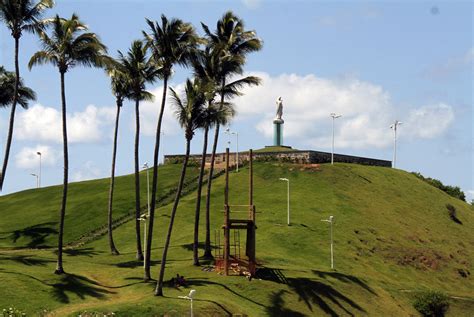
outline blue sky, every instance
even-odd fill
[[[230,128],[238,132],[240,149],[259,148],[272,143],[271,131],[276,99],[281,95],[284,103],[285,135],[284,143],[299,149],[330,151],[331,123],[329,113],[336,112],[344,115],[336,121],[336,152],[391,160],[393,136],[389,126],[396,118],[404,123],[399,129],[397,167],[409,171],[418,171],[427,176],[437,178],[448,184],[460,186],[473,199],[473,59],[473,5],[469,2],[438,2],[434,1],[372,2],[349,1],[341,2],[299,1],[194,1],[58,0],[56,6],[45,14],[69,17],[74,12],[99,36],[115,57],[117,49],[126,52],[132,40],[141,38],[141,31],[146,30],[145,17],[156,21],[163,14],[193,23],[201,35],[200,21],[206,23],[213,29],[218,18],[229,9],[244,19],[248,29],[254,29],[264,42],[263,51],[249,55],[246,71],[261,76],[264,82],[261,87],[245,89],[245,96],[234,100],[238,113]],[[43,185],[60,184],[62,179],[62,155],[60,121],[59,72],[51,66],[40,66],[29,71],[26,66],[31,55],[39,49],[37,37],[26,35],[21,38],[20,57],[21,74],[27,84],[37,92],[39,98],[28,110],[18,109],[14,142],[3,194],[34,187],[35,179],[29,174],[38,172],[37,149],[43,152]],[[111,144],[115,106],[107,78],[102,70],[77,68],[66,74],[66,90],[69,116],[70,154],[70,174],[72,180],[106,177],[110,174]],[[133,105],[128,101],[124,106],[121,121],[117,169],[119,175],[133,172]],[[158,82],[147,88],[158,95],[157,102],[142,104],[141,162],[152,161],[154,134],[162,84]],[[172,108],[166,108],[162,154],[183,153],[184,139],[172,116]],[[6,27],[0,26],[0,63],[13,71],[13,41]],[[178,89],[190,73],[187,69],[177,68],[171,84]],[[3,108],[0,112],[0,126],[4,132],[0,145],[4,149],[9,111]],[[192,146],[193,152],[201,152],[202,136],[197,132]],[[219,148],[223,149],[227,144],[228,136],[222,136]],[[235,148],[235,138],[230,145]]]

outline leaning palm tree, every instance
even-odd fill
[[[143,32],[146,42],[152,53],[152,57],[155,63],[161,67],[161,75],[163,79],[163,92],[160,111],[158,117],[155,139],[155,143],[153,163],[152,190],[146,247],[144,271],[144,280],[147,281],[151,279],[150,272],[151,255],[154,220],[156,205],[156,198],[158,175],[158,162],[162,120],[164,112],[168,87],[168,81],[172,74],[174,65],[178,65],[187,66],[191,57],[196,49],[198,43],[202,41],[197,35],[192,25],[179,19],[174,19],[168,20],[166,16],[161,15],[161,24],[147,20],[147,23],[150,29],[149,33]]]
[[[200,166],[200,170],[198,178],[198,183],[195,213],[194,231],[193,250],[193,265],[197,266],[200,265],[198,256],[199,236],[199,231],[200,211],[202,187],[204,175],[204,171],[207,153],[208,135],[209,129],[217,124],[226,125],[235,113],[233,105],[226,103],[221,107],[221,103],[216,103],[211,99],[207,101],[207,105],[203,110],[203,147]]]
[[[223,105],[226,97],[227,81],[230,77],[243,73],[243,67],[248,53],[260,50],[262,46],[262,41],[257,38],[254,31],[246,31],[242,20],[236,16],[231,11],[227,11],[217,23],[216,31],[212,33],[207,25],[202,24],[208,42],[208,46],[218,58],[215,75],[216,82],[220,85],[219,93],[221,100],[221,105]],[[214,168],[215,158],[219,136],[220,124],[216,124],[209,171],[208,176],[206,199],[206,217],[207,221],[206,228],[205,257],[212,257],[210,243],[210,229],[209,225],[210,203],[210,198]],[[249,76],[249,84],[259,84],[259,79],[255,77]],[[237,90],[242,87],[247,79],[243,78],[235,87]]]
[[[0,66],[0,108],[8,107],[12,105],[15,98],[16,78],[15,73],[6,71],[3,67]],[[23,85],[23,80],[20,78],[18,85],[17,92],[17,103],[21,105],[24,109],[28,108],[29,101],[33,101],[36,100],[36,93],[31,89]]]
[[[115,169],[117,148],[118,130],[120,113],[124,99],[128,96],[130,92],[129,79],[126,74],[124,65],[120,64],[117,60],[110,59],[107,67],[106,67],[111,83],[111,89],[116,101],[116,114],[113,145],[112,158],[111,176],[109,193],[108,212],[108,237],[111,254],[118,255],[119,253],[115,245],[113,238],[112,210],[115,180]]]
[[[125,75],[128,79],[130,87],[130,92],[127,97],[135,102],[135,120],[136,124],[135,143],[135,149],[134,154],[135,158],[135,162],[134,166],[135,170],[135,218],[136,243],[137,251],[136,256],[137,260],[143,260],[143,253],[141,245],[140,228],[140,190],[139,167],[139,146],[140,124],[139,109],[140,101],[149,100],[153,100],[153,95],[146,90],[146,84],[154,82],[159,74],[159,69],[150,60],[147,55],[147,50],[142,41],[134,40],[126,56],[119,51],[119,61],[123,66]]]
[[[191,141],[194,135],[195,130],[202,127],[204,121],[203,110],[203,106],[205,103],[204,95],[198,81],[191,82],[188,78],[185,87],[186,100],[182,100],[174,90],[170,88],[171,92],[172,102],[176,109],[175,113],[179,123],[184,130],[186,142],[186,151],[178,186],[171,214],[170,222],[163,251],[158,282],[157,283],[155,291],[155,295],[159,296],[163,296],[163,282],[168,250],[175,217],[180,198],[181,192],[183,187],[186,170],[189,158]]]
[[[218,93],[220,88],[218,79],[220,60],[218,55],[207,46],[204,50],[200,50],[194,55],[192,60],[194,75],[201,81],[206,100],[207,106],[205,109],[206,118],[204,128],[203,150],[201,159],[200,174],[199,172],[195,214],[193,252],[193,265],[199,265],[198,251],[199,225],[202,187],[203,183],[204,169],[207,153],[208,133],[210,128],[218,123],[220,125],[228,123],[235,113],[232,104],[224,103],[221,110],[221,104],[214,102],[215,97]],[[210,215],[206,212],[206,244],[204,257],[207,258],[212,258],[212,254],[210,248]],[[226,98],[231,98],[242,94],[238,90],[239,84],[233,82],[225,86],[225,94]],[[253,77],[246,77],[245,80],[250,81],[258,81],[258,79]]]
[[[11,111],[4,159],[0,176],[0,190],[2,190],[6,173],[12,141],[14,128],[14,123],[16,107],[18,102],[18,92],[20,85],[19,54],[19,47],[20,39],[24,31],[29,32],[38,32],[42,27],[40,20],[42,15],[45,10],[52,7],[54,3],[52,0],[41,0],[37,2],[30,0],[0,0],[0,21],[4,22],[10,30],[15,42],[15,53],[14,57],[15,69],[15,82],[14,86],[13,99],[11,103]]]
[[[58,254],[57,265],[55,273],[60,274],[64,273],[62,257],[63,240],[64,222],[66,207],[68,187],[68,146],[66,117],[67,111],[66,105],[65,74],[72,68],[78,65],[89,67],[97,67],[102,66],[106,48],[95,33],[86,32],[88,29],[86,25],[80,21],[77,15],[73,14],[70,19],[61,18],[57,15],[53,18],[44,21],[46,27],[51,28],[51,36],[44,32],[39,33],[42,49],[34,54],[31,58],[28,65],[29,69],[36,65],[45,64],[51,64],[59,68],[61,87],[62,121],[63,146],[64,158],[64,169],[62,202],[60,210],[60,216],[58,240]]]

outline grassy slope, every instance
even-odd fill
[[[321,170],[303,169],[299,166],[262,163],[255,166],[255,203],[257,207],[257,257],[266,268],[266,279],[249,281],[239,277],[225,277],[190,266],[193,255],[187,246],[192,240],[194,194],[184,197],[179,209],[170,252],[167,278],[179,273],[188,278],[192,288],[197,289],[199,301],[194,302],[196,309],[206,314],[243,312],[251,316],[282,315],[403,315],[414,314],[410,301],[411,291],[426,288],[443,290],[449,294],[470,299],[453,302],[451,316],[466,316],[474,309],[472,277],[462,278],[456,270],[461,269],[472,271],[474,215],[467,204],[454,199],[403,171],[346,164],[322,165]],[[0,251],[0,278],[6,287],[0,291],[0,307],[13,304],[34,313],[43,307],[55,309],[58,316],[85,310],[122,312],[123,316],[144,316],[159,312],[184,313],[188,307],[186,302],[175,298],[188,290],[165,289],[165,299],[150,296],[154,285],[141,283],[141,264],[134,261],[133,223],[129,222],[116,230],[116,240],[122,255],[114,257],[108,255],[106,239],[97,240],[78,250],[71,250],[65,260],[65,269],[74,275],[59,277],[53,275],[54,255],[51,251],[16,250]],[[231,204],[246,204],[248,169],[231,175]],[[153,258],[159,260],[171,206],[159,208]],[[222,222],[223,177],[216,179],[213,204],[213,227],[218,228]],[[336,220],[334,230],[336,272],[329,269],[328,226],[320,220],[334,214]],[[286,227],[286,185],[278,177],[289,177],[291,181],[292,226]],[[461,225],[450,220],[445,207],[446,202],[455,205]],[[21,206],[26,214],[33,207],[24,201]],[[156,260],[153,272],[157,275],[158,267]],[[16,194],[20,198],[29,192]],[[29,298],[28,304],[24,304],[24,297]],[[37,223],[45,220],[37,216]]]
[[[45,188],[28,190],[0,197],[0,247],[43,247],[56,246],[57,236],[57,228],[62,191],[62,186],[55,186]],[[78,238],[83,234],[95,229],[105,224],[107,220],[107,208],[110,182],[109,178],[73,183],[69,186],[67,211],[65,221],[65,231],[64,242],[68,243]],[[135,205],[134,174],[116,177],[114,196],[114,219],[134,212]],[[158,192],[158,200],[165,194],[176,187],[177,183],[176,175],[180,172],[180,165],[167,165],[159,168],[159,178],[160,186]],[[141,186],[141,203],[145,207],[147,196],[146,171],[142,171],[140,176]],[[190,168],[187,179],[189,180],[197,176],[197,168]],[[150,170],[150,187],[151,183],[152,170]]]

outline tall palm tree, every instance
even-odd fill
[[[64,166],[63,187],[62,202],[60,210],[60,216],[58,240],[58,254],[57,265],[55,273],[60,274],[64,273],[62,257],[63,240],[64,222],[66,207],[68,187],[68,147],[66,113],[67,115],[65,84],[65,74],[72,68],[79,65],[89,67],[98,67],[103,65],[103,58],[106,53],[106,48],[99,39],[96,34],[88,32],[87,26],[81,22],[76,14],[73,14],[70,19],[61,18],[57,15],[53,18],[44,21],[46,27],[51,28],[51,36],[44,32],[39,33],[42,49],[34,54],[31,58],[28,65],[29,69],[36,65],[47,64],[51,64],[57,67],[60,73],[61,89],[62,119],[63,146],[64,158]]]
[[[0,176],[0,190],[2,190],[6,173],[13,136],[15,113],[18,100],[18,91],[20,84],[19,55],[19,47],[20,39],[24,31],[29,32],[38,32],[42,27],[40,20],[44,11],[48,8],[52,7],[54,3],[52,0],[41,0],[37,2],[32,0],[0,0],[0,21],[4,22],[10,30],[15,42],[15,52],[14,56],[15,70],[15,81],[11,111],[4,159]]]
[[[212,33],[207,25],[201,23],[207,38],[208,46],[218,57],[215,78],[220,87],[219,92],[221,99],[221,105],[223,105],[225,100],[226,94],[225,92],[228,78],[243,73],[243,66],[246,60],[246,55],[251,52],[256,52],[262,48],[262,41],[256,35],[254,31],[245,31],[244,22],[230,11],[227,11],[217,23],[216,31]],[[209,171],[208,176],[206,199],[206,230],[205,253],[205,257],[212,257],[210,245],[210,228],[209,224],[210,204],[210,198],[214,168],[215,158],[219,136],[220,124],[216,124]],[[249,76],[249,84],[259,84],[259,79],[255,77]],[[243,78],[235,87],[237,90],[246,84],[247,79]]]
[[[136,243],[137,251],[136,256],[137,260],[143,260],[143,253],[141,245],[140,228],[140,190],[139,167],[139,144],[140,126],[139,109],[140,101],[149,100],[153,100],[153,96],[150,92],[146,91],[146,83],[151,83],[155,81],[159,73],[159,69],[150,60],[147,55],[147,49],[141,40],[134,40],[126,56],[119,51],[119,62],[123,64],[124,72],[128,78],[130,88],[130,92],[127,97],[135,102],[135,117],[136,127],[134,156],[135,156],[135,203],[136,215],[135,219],[136,235]]]
[[[16,75],[15,73],[6,71],[3,67],[0,66],[0,108],[8,107],[8,106],[12,105],[15,98]],[[36,100],[36,93],[31,89],[23,85],[23,81],[21,77],[18,83],[17,94],[17,103],[21,105],[25,109],[27,109],[29,101],[33,101]]]
[[[215,97],[219,91],[219,65],[220,60],[218,55],[208,47],[197,52],[194,56],[192,62],[195,76],[201,81],[206,101],[208,106],[205,109],[205,119],[203,149],[200,170],[198,181],[197,195],[195,213],[195,219],[193,249],[193,265],[199,265],[198,251],[199,225],[201,198],[204,170],[207,153],[208,133],[210,128],[217,124],[227,124],[232,117],[234,116],[235,112],[232,104],[226,103],[222,104],[214,102]],[[225,92],[226,99],[241,95],[238,88],[242,81],[246,81],[250,84],[258,84],[259,79],[251,76],[238,81],[226,85]],[[210,214],[206,213],[206,244],[204,258],[212,258],[210,247]]]
[[[170,88],[171,92],[172,102],[176,109],[175,113],[179,123],[184,130],[186,142],[186,151],[178,186],[171,214],[170,222],[163,251],[158,282],[157,283],[154,295],[163,296],[163,282],[165,270],[168,249],[169,247],[174,221],[182,190],[190,153],[190,146],[195,130],[202,127],[204,122],[203,111],[203,106],[205,103],[204,95],[198,81],[196,79],[193,83],[188,79],[185,86],[185,91],[186,99],[182,101],[176,92]]]
[[[129,79],[126,74],[124,65],[120,64],[117,60],[110,59],[107,68],[107,72],[110,78],[111,84],[111,88],[116,100],[116,114],[113,146],[112,159],[111,176],[109,193],[108,212],[108,237],[110,250],[113,255],[118,255],[119,253],[113,240],[112,212],[115,177],[115,170],[118,134],[119,118],[124,99],[128,96],[130,92]]]
[[[160,111],[158,116],[155,140],[154,156],[153,160],[152,193],[148,226],[144,271],[144,280],[147,281],[151,279],[150,270],[150,264],[155,211],[156,207],[156,198],[158,175],[158,162],[162,120],[164,112],[168,87],[168,81],[172,74],[174,65],[178,64],[186,67],[198,44],[202,41],[197,35],[192,25],[179,19],[174,19],[168,20],[167,16],[161,15],[161,25],[157,22],[153,22],[147,19],[147,23],[150,29],[149,33],[143,32],[146,42],[152,53],[152,57],[156,64],[160,65],[161,69],[161,75],[163,79],[163,92]]]

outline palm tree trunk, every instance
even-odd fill
[[[215,130],[214,141],[212,150],[211,159],[208,178],[206,198],[206,228],[205,247],[204,258],[212,258],[211,246],[210,239],[210,201],[212,182],[213,174],[214,170],[215,158],[217,148],[220,126],[217,122]],[[224,95],[223,93],[225,85],[225,77],[222,81],[221,92],[221,101],[220,110],[222,110],[224,102]]]
[[[209,128],[210,127],[206,126],[204,131],[204,135],[203,148],[200,168],[200,172],[198,180],[197,197],[196,201],[195,218],[194,231],[193,254],[193,265],[198,266],[200,265],[198,256],[199,234],[199,224],[200,212],[201,198],[202,186],[207,150],[208,136]]]
[[[186,143],[186,152],[184,161],[179,182],[171,215],[170,222],[163,252],[160,269],[159,277],[155,291],[155,295],[159,296],[163,296],[163,282],[165,270],[168,249],[169,247],[174,221],[182,190],[188,162],[189,158],[191,138],[187,138]]]
[[[140,130],[139,107],[139,100],[138,97],[135,101],[136,123],[135,148],[135,204],[136,212],[135,217],[136,241],[137,247],[136,260],[143,260],[143,254],[141,245],[140,226],[140,220],[139,222],[140,214],[140,187],[139,164],[139,136]]]
[[[15,37],[15,71],[16,75],[15,82],[14,93],[11,111],[10,118],[8,134],[7,139],[4,159],[1,173],[0,178],[0,192],[3,188],[3,186],[6,172],[8,163],[11,146],[13,136],[14,126],[15,113],[17,104],[18,97],[18,93],[20,77],[18,56],[19,54],[19,38]]]
[[[120,254],[116,248],[113,240],[112,225],[112,210],[114,189],[115,173],[116,156],[117,148],[117,141],[118,133],[119,119],[122,102],[119,96],[116,101],[117,107],[116,118],[115,122],[114,141],[113,145],[112,162],[111,175],[109,195],[108,212],[108,237],[111,254],[116,255]]]
[[[58,251],[57,266],[54,274],[62,274],[64,273],[62,257],[63,245],[64,220],[65,216],[66,206],[67,201],[68,181],[68,145],[67,132],[66,109],[65,84],[65,72],[61,70],[61,89],[62,111],[63,153],[64,151],[64,167],[63,186],[62,205],[61,203],[60,216],[59,230],[58,239]]]
[[[151,261],[151,257],[152,237],[153,233],[154,219],[156,204],[157,183],[158,171],[158,163],[159,151],[161,135],[161,128],[164,111],[166,100],[167,88],[168,82],[168,78],[169,77],[165,76],[164,81],[164,85],[161,106],[157,126],[155,140],[154,158],[153,165],[152,195],[151,197],[150,210],[148,226],[145,257],[144,274],[144,280],[148,282],[151,278],[150,269]]]

